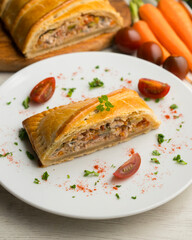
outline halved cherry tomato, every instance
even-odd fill
[[[139,90],[144,96],[155,99],[161,98],[167,95],[170,89],[170,86],[168,84],[153,80],[145,78],[143,78],[139,80],[138,87]]]
[[[139,168],[141,163],[141,159],[139,154],[137,153],[136,153],[132,155],[132,157],[116,170],[113,174],[115,177],[120,178],[122,179],[131,177],[132,175],[136,173]]]
[[[32,90],[30,94],[30,100],[37,103],[43,103],[49,100],[52,96],[55,90],[55,79],[54,77],[50,77],[48,78],[47,78],[38,83]]]

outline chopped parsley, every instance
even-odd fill
[[[81,80],[84,80],[84,77],[81,77]]]
[[[39,184],[40,182],[40,180],[36,178],[35,177],[34,182],[35,184]]]
[[[100,79],[96,78],[94,78],[92,82],[89,82],[89,88],[91,89],[99,87],[102,87],[104,84]]]
[[[65,91],[68,89],[66,88],[60,88]]]
[[[177,109],[179,107],[175,104],[172,104],[170,107],[171,110]]]
[[[103,71],[108,72],[111,70],[106,68],[106,69]]]
[[[93,176],[99,176],[99,173],[98,173],[94,171],[84,170],[84,177],[86,177],[90,175]]]
[[[152,99],[145,97],[144,100],[146,101],[150,101]]]
[[[28,151],[26,151],[26,154],[30,160],[34,160],[35,158],[33,154],[32,154]]]
[[[163,134],[158,134],[157,137],[158,143],[160,144],[164,142],[165,141],[164,136]]]
[[[135,196],[130,197],[135,200],[137,197]]]
[[[12,103],[10,102],[12,101],[8,102],[5,104],[9,105]]]
[[[157,103],[162,99],[158,98],[154,100],[156,101],[155,102]]]
[[[72,198],[75,198],[75,196],[72,196]]]
[[[9,155],[12,156],[13,155],[12,152],[8,152],[4,154],[0,154],[0,158],[3,157],[5,157]]]
[[[172,159],[174,160],[172,161],[176,161],[178,164],[185,165],[188,163],[186,162],[183,160],[182,160],[180,155],[178,155]]]
[[[121,76],[120,81],[123,81],[125,79],[122,77]]]
[[[67,175],[67,178],[70,179],[70,175]]]
[[[117,167],[113,164],[110,166],[113,168]]]
[[[167,140],[167,142],[168,144],[171,140],[171,138]]]
[[[151,161],[157,164],[160,164],[159,160],[156,158],[151,158]]]
[[[45,107],[48,109],[46,110],[49,110],[49,106]]]
[[[96,186],[97,184],[100,180],[100,179],[96,181],[94,185]]]
[[[27,139],[27,133],[25,129],[23,128],[22,127],[19,131],[19,137],[22,141],[26,139]]]
[[[98,97],[98,99],[100,103],[96,108],[97,110],[102,112],[102,111],[106,110],[107,111],[111,111],[109,110],[115,106],[113,104],[108,101],[108,97],[105,95],[100,96],[102,97]],[[104,105],[103,104],[105,104],[105,108]]]
[[[116,199],[120,199],[120,197],[118,193],[117,193],[114,195],[118,198]]]
[[[67,97],[71,97],[73,93],[76,89],[77,88],[69,88],[67,95]]]
[[[48,179],[49,175],[47,171],[45,172],[44,172],[42,176],[42,180],[46,180],[45,181]]]
[[[99,69],[99,65],[98,65],[94,67],[96,68],[94,69]]]
[[[21,151],[23,150],[19,149],[20,152],[23,152]]]
[[[29,96],[22,102],[22,104],[26,110],[27,109],[29,108],[29,104],[30,100]]]
[[[75,183],[74,185],[70,186],[70,188],[75,189],[76,187]]]
[[[154,172],[155,175],[159,174],[158,173],[158,171]]]
[[[121,186],[122,185],[117,185],[114,187],[120,188]]]
[[[156,150],[155,149],[152,153],[153,156],[160,156],[161,154]]]
[[[13,143],[16,145],[18,145],[18,143],[16,142]]]

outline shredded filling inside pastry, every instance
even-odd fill
[[[74,19],[64,22],[59,28],[49,30],[44,33],[40,36],[36,47],[39,48],[44,48],[58,46],[62,44],[67,40],[68,41],[72,39],[73,39],[73,37],[78,35],[79,36],[86,34],[90,34],[104,28],[108,29],[111,26],[115,25],[115,21],[109,18],[110,17],[95,16],[88,14],[86,14]]]
[[[150,123],[144,118],[142,120],[133,122],[128,118],[128,119],[124,121],[124,120],[117,118],[111,123],[107,123],[95,129],[90,129],[75,136],[74,136],[70,142],[63,143],[60,148],[57,149],[52,155],[52,157],[57,157],[65,155],[70,155],[74,153],[77,153],[85,149],[89,150],[90,149],[94,148],[94,146],[105,145],[110,143],[111,142],[120,141],[127,138],[132,135],[136,133],[143,132],[141,131],[146,130]]]

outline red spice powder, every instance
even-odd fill
[[[113,187],[114,190],[118,190],[118,188],[117,187]]]
[[[167,119],[170,119],[170,116],[169,115],[165,115],[166,120]]]

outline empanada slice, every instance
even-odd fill
[[[100,111],[96,108],[100,104],[97,98],[87,99],[83,101],[76,102],[51,109],[35,115],[23,121],[23,125],[27,132],[32,145],[39,158],[42,165],[47,166],[54,164],[63,162],[87,154],[91,153],[104,148],[109,147],[128,140],[138,135],[149,132],[150,130],[158,128],[160,124],[153,112],[143,100],[139,96],[135,91],[128,89],[120,89],[107,95],[108,97],[108,101],[115,107],[111,107],[109,111],[104,110]]]
[[[104,33],[115,32],[123,26],[123,19],[110,4],[108,0],[32,0],[2,0],[1,17],[6,27],[11,34],[18,47],[26,57],[30,58],[50,52],[98,36]]]

